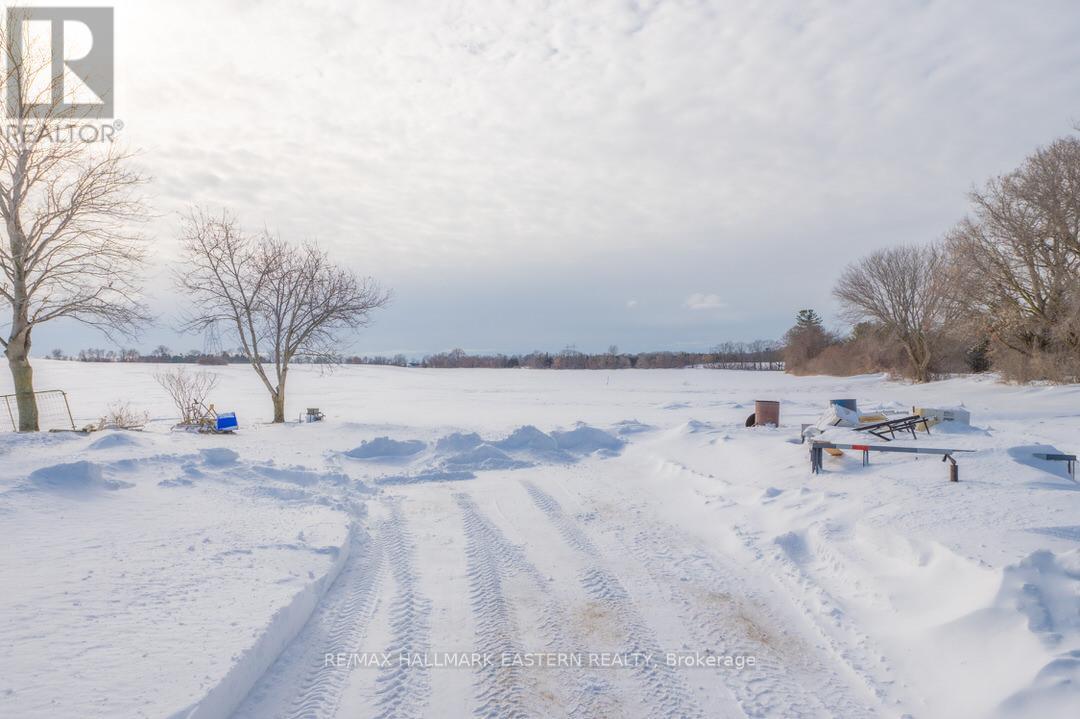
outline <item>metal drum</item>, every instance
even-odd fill
[[[760,426],[768,425],[779,426],[780,406],[780,401],[755,400],[755,425]]]

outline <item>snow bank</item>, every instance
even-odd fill
[[[314,581],[305,585],[290,601],[275,612],[261,632],[247,649],[233,658],[233,665],[226,675],[200,699],[186,708],[171,715],[170,719],[227,719],[241,703],[258,680],[269,668],[305,625],[321,599],[336,579],[347,561],[355,529],[351,528],[347,539],[333,552],[319,551],[335,558],[326,573]]]
[[[218,447],[201,449],[199,451],[203,464],[210,466],[216,467],[232,465],[237,462],[239,458],[239,454],[235,451],[231,449]]]
[[[715,427],[711,423],[697,420],[698,419],[690,419],[678,426],[673,430],[673,434],[685,434],[689,435],[701,433],[705,433],[715,431]]]
[[[1075,645],[1080,638],[1080,549],[1058,554],[1048,550],[1038,550],[1017,563],[1004,568],[1001,589],[995,601],[996,607],[1020,613],[1026,620],[1028,629],[1037,636],[1049,651],[1059,650],[1064,642]],[[1015,693],[1002,703],[998,713],[1002,716],[1021,717],[1035,716],[1048,717],[1075,717],[1080,706],[1080,649],[1072,649],[1053,656],[1038,672],[1029,686]]]
[[[384,436],[367,441],[345,453],[349,457],[357,459],[373,459],[409,457],[417,454],[425,449],[426,443],[419,440],[395,440]]]
[[[585,454],[601,450],[617,450],[623,446],[624,441],[605,431],[585,424],[580,424],[571,431],[555,431],[548,435],[532,425],[526,425],[518,428],[505,438],[494,443],[495,446],[505,450],[516,451],[526,450],[534,452],[570,452]]]
[[[180,487],[189,487],[194,486],[193,480],[183,477],[179,477],[177,478],[165,479],[158,482],[158,486],[163,488]]]
[[[1051,661],[1038,672],[1031,686],[1016,693],[1003,702],[996,714],[1001,717],[1009,717],[1015,719],[1025,719],[1029,717],[1073,719],[1077,716],[1080,705],[1080,650],[1073,650]]]
[[[115,490],[129,488],[132,484],[116,480],[104,479],[101,465],[87,461],[78,461],[76,462],[58,464],[38,469],[32,472],[29,477],[30,482],[39,489],[61,492],[87,492],[97,490]]]
[[[436,443],[436,450],[440,452],[459,452],[474,449],[485,442],[478,433],[453,433],[440,438]]]
[[[1080,635],[1080,550],[1059,554],[1046,550],[1037,550],[1021,561],[1004,569],[1001,590],[996,601],[997,606],[1013,609],[1026,616],[1029,630],[1041,636],[1047,644],[1056,645],[1066,635]]]
[[[353,459],[394,459],[396,465],[411,465],[411,471],[371,477],[379,485],[412,484],[427,482],[444,482],[475,478],[474,472],[520,469],[533,466],[539,462],[571,463],[582,456],[598,453],[610,455],[618,452],[626,444],[623,440],[603,430],[582,423],[571,430],[546,433],[532,425],[522,425],[500,440],[487,441],[478,433],[453,432],[435,441],[433,452],[420,454],[428,445],[420,440],[399,440],[384,436],[366,442],[343,454]],[[630,432],[638,431],[638,423],[632,422]]]
[[[130,434],[119,432],[113,432],[101,437],[90,444],[89,449],[94,450],[100,450],[129,447],[136,447],[141,446],[141,442]]]
[[[618,451],[623,447],[624,441],[600,429],[586,425],[579,425],[575,429],[563,432],[559,431],[553,432],[552,435],[559,449],[581,454],[593,453],[604,450],[609,451]]]
[[[505,438],[494,443],[495,446],[502,449],[511,450],[554,451],[558,450],[558,444],[554,437],[543,432],[533,425],[526,425],[518,428]]]
[[[477,470],[500,470],[515,469],[530,466],[531,463],[515,459],[491,444],[482,444],[470,450],[446,458],[443,462],[446,467],[458,469]]]
[[[638,434],[650,431],[655,428],[651,425],[640,422],[636,419],[629,419],[616,422],[614,426],[616,431],[620,435],[629,435]]]

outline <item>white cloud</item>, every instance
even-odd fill
[[[699,3],[550,0],[543,3],[245,0],[176,3],[116,0],[116,108],[153,184],[156,258],[175,256],[175,211],[193,202],[231,206],[251,227],[271,226],[289,238],[317,237],[335,256],[399,289],[395,305],[364,335],[378,346],[428,346],[430,336],[446,330],[463,346],[504,346],[531,316],[526,349],[602,340],[630,346],[614,326],[649,347],[679,341],[685,310],[659,300],[683,295],[685,286],[720,286],[745,325],[736,337],[777,336],[797,308],[813,305],[829,315],[829,286],[848,257],[894,241],[933,240],[964,214],[970,185],[1014,168],[1031,149],[1069,131],[1080,94],[1080,16],[1074,0],[1046,0],[1038,5],[960,0],[854,4],[838,0],[767,4],[728,0]],[[564,317],[544,307],[577,267],[584,277],[572,338]],[[506,301],[491,290],[513,277],[522,306],[493,323],[463,322],[477,308]],[[628,322],[626,310],[593,296],[647,297]],[[972,112],[972,108],[1002,108],[1010,112]]]
[[[685,307],[692,310],[710,310],[723,309],[727,307],[727,303],[723,302],[719,296],[715,294],[694,293],[688,296],[684,303]]]

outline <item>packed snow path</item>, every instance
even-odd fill
[[[751,545],[709,546],[652,510],[656,499],[640,481],[642,453],[631,451],[619,457],[485,474],[470,481],[391,485],[373,500],[348,564],[311,621],[237,711],[237,717],[348,717],[471,716],[482,717],[619,716],[664,717],[877,715],[883,698],[872,689],[883,668],[862,666],[864,647],[829,640],[801,606],[764,574],[746,575],[746,560],[754,551]]]

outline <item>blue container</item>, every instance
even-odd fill
[[[215,423],[215,430],[220,432],[225,431],[231,431],[238,428],[238,422],[235,413],[230,412],[228,413],[218,413]]]
[[[857,404],[855,399],[830,399],[830,404],[839,406],[853,412],[857,412]]]

